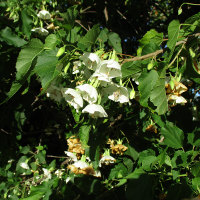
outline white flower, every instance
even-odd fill
[[[72,165],[75,167],[79,169],[83,169],[89,167],[89,166],[86,162],[79,160],[81,161],[77,161]]]
[[[60,88],[56,86],[51,84],[47,90],[46,96],[58,102],[60,102],[60,101],[62,97],[61,89]]]
[[[55,173],[58,178],[62,178],[63,172],[64,174],[63,169],[59,169],[55,171]]]
[[[121,71],[121,67],[118,62],[112,59],[110,60],[106,60],[102,61],[98,69],[97,70],[98,73],[103,74],[107,76],[112,79],[113,78],[117,77],[121,77],[122,75]]]
[[[74,162],[78,160],[75,154],[71,152],[67,151],[64,151],[65,154],[69,157],[70,157],[71,160],[74,161]]]
[[[81,67],[81,62],[79,61],[74,61],[73,64],[73,70],[72,74],[76,74],[80,72],[79,69],[80,65]]]
[[[97,78],[98,80],[103,81],[109,83],[107,82],[111,82],[111,79],[108,75],[108,74],[101,73],[97,71],[91,76],[91,80],[93,78]]]
[[[94,104],[90,104],[86,106],[82,111],[82,113],[89,113],[93,118],[102,117],[108,117],[107,113],[105,111],[101,105]]]
[[[88,84],[84,84],[76,87],[79,89],[82,96],[84,100],[85,100],[89,103],[95,103],[97,101],[98,95],[96,88],[95,88],[92,86]]]
[[[113,156],[106,155],[102,157],[99,162],[99,167],[101,167],[103,165],[109,165],[115,163],[116,159],[115,161],[115,158],[111,157]]]
[[[51,18],[51,16],[49,12],[45,10],[41,10],[37,15],[38,17],[44,20],[52,19]]]
[[[68,176],[66,179],[66,184],[71,180],[70,176],[69,178]]]
[[[42,168],[42,169],[44,173],[44,179],[45,177],[44,181],[49,181],[47,180],[51,179],[52,175],[51,177],[51,172],[47,169],[46,168]]]
[[[43,36],[47,36],[49,32],[45,29],[41,27],[37,28],[35,28],[30,31],[35,32]]]
[[[64,88],[60,91],[63,93],[63,96],[68,103],[73,106],[76,110],[77,112],[79,109],[79,108],[83,107],[83,100],[81,96],[78,91],[75,90],[70,88]]]
[[[20,167],[21,167],[28,170],[29,169],[30,169],[27,163],[23,162],[21,164],[20,162]]]
[[[101,172],[99,171],[95,171],[95,172],[93,176],[97,177],[101,177]]]
[[[127,88],[120,86],[116,84],[113,84],[108,87],[109,88],[104,89],[107,94],[109,95],[108,98],[116,102],[125,103],[129,102],[129,94]]]
[[[94,53],[89,53],[87,52],[83,54],[80,58],[83,62],[84,65],[90,69],[94,70],[94,72],[97,68],[97,67],[101,61],[99,57]]]
[[[187,103],[187,101],[184,97],[173,94],[168,94],[170,95],[167,95],[168,100],[170,103],[171,101],[174,106],[177,104],[183,104]]]

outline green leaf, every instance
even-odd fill
[[[17,47],[21,47],[25,45],[26,44],[28,43],[23,39],[22,39],[14,33],[12,32],[11,28],[7,27],[5,28],[4,29],[0,31],[0,41],[5,41],[7,44],[12,45]]]
[[[132,173],[129,174],[125,177],[123,178],[130,179],[138,179],[141,175],[145,173],[145,171],[141,168],[137,168],[139,169],[135,169]]]
[[[33,23],[32,19],[28,14],[26,9],[23,9],[21,13],[22,26],[22,30],[25,35],[29,38],[30,38],[32,26],[30,25]]]
[[[156,112],[160,115],[161,115],[167,112],[168,108],[168,104],[166,95],[165,84],[165,80],[163,79],[158,79],[150,95],[150,100],[157,108],[156,107]]]
[[[168,29],[168,38],[167,47],[171,50],[174,48],[177,41],[179,35],[180,25],[179,21],[178,20],[174,20],[169,24]]]
[[[56,35],[55,34],[52,34],[48,35],[48,36],[45,40],[44,48],[47,49],[51,49],[49,50],[54,49],[55,49],[57,44],[57,42],[58,40]]]
[[[29,153],[30,149],[30,146],[25,146],[19,151],[24,154],[25,154]]]
[[[78,43],[78,47],[83,50],[85,50],[89,48],[93,45],[94,45],[97,39],[100,32],[99,25],[95,25],[94,27],[93,25],[93,28],[89,30],[85,36],[80,39]]]
[[[157,72],[154,70],[149,71],[151,72],[143,72],[139,78],[139,91],[141,96],[140,97],[140,104],[143,106],[147,107],[148,105],[148,101],[151,94],[152,90],[156,83],[159,77]]]
[[[91,129],[91,125],[84,125],[80,127],[79,132],[79,136],[82,143],[83,141],[83,144],[87,145],[87,144],[89,140],[89,134]]]
[[[38,55],[37,63],[34,70],[35,72],[40,78],[42,84],[42,88],[44,89],[44,92],[48,87],[52,80],[56,77],[57,77],[60,72],[56,67],[56,66],[58,62],[58,58],[56,56],[57,52],[56,48],[55,50],[45,51],[39,56]]]
[[[161,133],[164,137],[164,142],[163,142],[164,144],[169,146],[170,147],[177,149],[182,148],[183,144],[184,136],[183,131],[174,125],[172,124],[174,123],[168,122],[167,122],[165,126],[161,128]]]
[[[170,60],[173,54],[175,47],[176,43],[178,39],[180,28],[180,24],[178,20],[174,20],[169,24],[168,29],[168,39],[167,46],[170,50],[170,53],[168,57],[168,60]]]
[[[126,150],[125,155],[129,155],[130,156],[135,160],[137,160],[139,155],[138,153],[134,148],[127,144],[126,146],[128,147],[127,152]]]
[[[117,53],[122,53],[121,40],[121,39],[117,33],[111,32],[110,34],[109,32],[108,38],[109,44],[114,48]]]
[[[21,200],[32,200],[34,198],[35,200],[37,196],[36,196],[37,194],[39,198],[42,194],[42,199],[45,200],[49,200],[49,196],[53,193],[52,192],[51,188],[53,184],[55,181],[55,179],[52,179],[48,181],[45,181],[41,184],[36,186],[32,186],[30,190],[30,196],[26,198],[20,199]]]
[[[26,75],[30,68],[34,59],[43,51],[43,43],[38,39],[32,39],[28,45],[23,49],[21,51],[18,57],[16,65],[17,72],[16,76],[16,80],[20,80]]]
[[[139,76],[142,71],[142,69],[141,62],[139,61],[134,61],[125,63],[121,66],[122,76],[124,78],[131,76],[134,76],[134,78],[136,74],[137,75]]]
[[[34,60],[43,50],[43,43],[38,39],[32,39],[29,44],[22,49],[19,54],[16,65],[17,72],[16,76],[16,80],[13,82],[9,92],[7,93],[7,97],[1,104],[5,103],[6,102],[17,93],[17,91],[21,88],[23,84],[27,79],[31,71],[32,64]]]
[[[185,63],[185,67],[184,76],[189,79],[191,79],[197,83],[200,84],[200,75],[196,70],[194,67],[194,65],[193,60],[189,54],[187,55],[187,59]]]
[[[46,152],[44,151],[40,151],[39,153],[35,155],[35,158],[38,159],[40,165],[41,164],[45,164],[46,162],[45,158],[46,154]]]
[[[195,130],[193,133],[188,133],[188,138],[187,136],[188,142],[189,143],[192,145],[196,146],[200,146],[200,129]]]
[[[67,34],[66,40],[71,43],[75,43],[76,42],[80,39],[80,35],[77,33],[80,31],[81,27],[76,26],[68,33],[70,34]]]
[[[148,149],[143,151],[139,154],[139,159],[138,164],[143,166],[141,167],[146,171],[150,171],[154,164],[157,164],[155,163],[159,160],[158,159],[155,155],[155,153],[152,149]]]
[[[153,42],[156,46],[160,46],[161,42],[162,44],[163,38],[163,33],[158,33],[156,30],[152,29],[146,33],[140,41],[139,39],[140,46],[137,51],[137,55],[140,56],[144,46],[150,43],[153,44]]]
[[[173,169],[174,168],[176,168],[181,166],[182,167],[187,167],[189,163],[188,162],[188,157],[190,153],[191,152],[184,152],[181,150],[177,150],[179,151],[176,151],[171,161]]]
[[[165,124],[162,119],[161,116],[157,115],[155,112],[152,116],[153,117],[153,121],[158,125],[161,127],[165,126]]]
[[[155,51],[160,49],[160,48],[157,44],[153,43],[150,43],[148,44],[143,47],[141,55],[144,55],[149,54],[155,52]]]
[[[196,177],[200,177],[200,162],[196,162],[196,163],[192,165],[191,170],[192,174]]]
[[[70,29],[73,28],[75,21],[76,18],[78,14],[77,6],[73,6],[69,8],[68,8],[66,13],[61,13],[59,14],[63,17],[66,24],[70,25]]]
[[[111,180],[115,179],[116,178],[122,178],[126,176],[127,174],[127,170],[126,166],[122,163],[119,163],[117,164],[113,167],[112,168],[109,175],[108,179]]]
[[[101,30],[100,35],[99,33],[98,39],[101,43],[105,43],[108,39],[108,36],[109,32],[107,28],[103,28],[105,29]]]
[[[200,177],[196,177],[192,179],[192,184],[195,190],[199,189],[200,187]]]
[[[39,193],[32,195],[28,196],[30,197],[24,198],[19,199],[21,200],[37,200],[41,199],[44,195],[44,193],[37,192]]]

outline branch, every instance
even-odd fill
[[[164,50],[168,49],[167,48],[163,48],[165,49],[158,50],[152,53],[138,57],[137,57],[126,59],[125,58],[122,64],[127,62],[141,60],[147,59],[153,57],[155,57],[160,54],[164,52]],[[200,36],[200,33],[195,33],[197,34],[189,35],[188,38],[185,39],[178,42],[177,42],[175,46],[179,46],[181,44],[185,44],[189,38],[189,37],[193,36],[198,37],[196,36]]]

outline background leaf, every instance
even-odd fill
[[[131,76],[133,76],[133,74],[135,78],[135,74],[136,76],[137,74],[139,78],[140,73],[141,75],[142,69],[141,62],[139,61],[134,61],[125,63],[121,66],[122,76],[124,78]]]
[[[168,122],[167,122],[165,126],[161,128],[161,133],[164,137],[164,142],[163,142],[164,144],[169,146],[170,147],[177,149],[182,148],[183,144],[184,136],[183,131],[174,125],[172,124],[174,123]]]
[[[48,35],[48,36],[45,40],[44,48],[47,49],[55,49],[58,41],[57,36],[55,34],[52,34]]]
[[[28,37],[26,38],[30,38],[32,26],[31,26],[33,22],[32,19],[28,14],[26,9],[23,9],[21,13],[22,27],[22,29],[23,33]]]
[[[89,140],[89,136],[91,128],[91,125],[84,125],[80,127],[79,131],[79,135],[80,139],[83,144],[87,145],[87,144]]]
[[[44,90],[45,91],[51,82],[60,72],[57,68],[58,58],[56,57],[57,51],[57,50],[53,49],[55,50],[45,51],[39,56],[38,55],[37,63],[34,70],[36,74],[40,77],[42,85],[42,87]]]
[[[94,27],[93,25],[93,28],[89,30],[85,36],[80,39],[78,43],[78,47],[82,49],[83,50],[85,50],[89,48],[93,45],[94,45],[97,39],[100,32],[99,25],[95,25]]]
[[[4,29],[0,31],[0,39],[1,41],[5,41],[7,44],[12,45],[17,47],[21,47],[25,45],[26,44],[28,43],[23,39],[22,39],[14,33],[12,32],[11,28],[7,27],[5,28]]]
[[[120,36],[116,33],[112,32],[110,34],[109,32],[108,38],[109,44],[114,48],[117,53],[122,53],[121,40]]]

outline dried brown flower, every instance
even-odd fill
[[[79,138],[74,137],[76,136],[72,136],[67,140],[68,146],[68,151],[71,152],[76,153],[77,158],[80,159],[81,157],[85,152],[84,148],[83,148]]]

